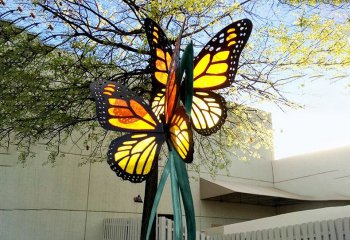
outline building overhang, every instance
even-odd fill
[[[216,180],[209,180],[204,178],[200,178],[200,196],[202,200],[211,200],[227,202],[249,204],[269,206],[274,206],[289,205],[313,201],[313,202],[324,201],[330,201],[345,200],[343,199],[318,199],[311,196],[303,196],[292,193],[270,186],[262,186],[254,185],[243,183],[231,182],[227,182]]]

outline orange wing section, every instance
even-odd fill
[[[165,114],[165,88],[168,83],[168,79],[173,79],[173,77],[168,75],[171,67],[172,57],[173,53],[170,42],[168,40],[165,34],[159,26],[159,25],[152,20],[146,17],[145,22],[145,28],[148,41],[150,48],[151,58],[150,62],[150,66],[152,70],[152,89],[151,102],[152,108],[158,118],[163,114]],[[172,108],[171,103],[167,108]]]
[[[183,107],[178,107],[174,113],[170,122],[169,131],[171,143],[181,158],[187,163],[191,163],[193,160],[194,145],[193,144],[193,137],[188,117]]]
[[[150,47],[151,57],[151,62],[150,64],[153,70],[152,77],[155,84],[167,85],[168,73],[170,68],[170,64],[172,60],[172,51],[171,46],[166,36],[159,26],[151,19],[147,18],[145,21],[145,25],[146,33],[148,41]]]
[[[176,65],[174,60],[174,64],[172,64],[169,74],[169,76],[166,87],[165,96],[165,123],[169,123],[170,120],[176,106],[177,106],[179,93],[179,85],[176,80],[177,63]]]
[[[250,20],[246,19],[242,19],[229,25],[214,36],[201,51],[195,59],[194,62],[194,89],[203,89],[207,90],[214,89],[218,89],[230,86],[233,82],[238,68],[238,63],[241,53],[249,38],[252,28],[252,24]]]
[[[165,99],[165,123],[169,123],[170,120],[177,105],[179,96],[179,89],[180,85],[179,80],[177,75],[180,65],[180,50],[181,36],[181,32],[175,44],[175,48],[170,65],[169,73],[167,82],[166,86]]]
[[[168,77],[168,72],[170,67],[171,57],[169,53],[170,52],[165,52],[165,51],[159,48],[156,48],[156,56],[155,64],[154,77],[153,78],[163,85],[166,85]]]
[[[92,83],[91,87],[97,106],[97,117],[102,127],[109,130],[114,130],[130,132],[163,132],[163,128],[162,125],[154,114],[149,106],[145,103],[143,99],[136,95],[134,92],[130,91],[125,87],[110,81],[100,81]]]
[[[135,134],[127,134],[117,139],[113,140],[109,148],[108,155],[108,162],[112,170],[116,172],[117,175],[125,180],[128,180],[132,182],[141,182],[145,180],[149,175],[154,166],[154,162],[158,160],[159,153],[162,145],[165,140],[163,134],[153,133],[142,133],[138,134],[134,133]]]

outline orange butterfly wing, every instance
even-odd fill
[[[173,52],[170,44],[165,34],[159,26],[152,20],[146,17],[145,22],[145,27],[151,55],[150,66],[152,70],[152,97],[151,95],[152,103],[151,101],[152,108],[158,118],[160,117],[160,115],[165,113],[165,93],[166,85],[168,84],[169,74],[171,66]],[[172,77],[169,78],[172,79]]]
[[[176,82],[176,74],[177,66],[173,66],[172,65],[169,73],[169,80],[168,78],[165,94],[165,107],[164,111],[165,117],[165,123],[169,123],[170,120],[173,114],[178,102],[179,89],[179,85]]]
[[[143,182],[149,175],[154,166],[155,161],[157,161],[161,147],[165,140],[165,136],[163,126],[143,99],[138,96],[133,92],[129,90],[124,86],[110,81],[98,81],[91,84],[91,91],[96,101],[97,115],[99,121],[102,127],[109,130],[131,132],[131,134],[127,134],[112,141],[109,148],[108,155],[108,162],[111,168],[119,177],[132,182]]]
[[[165,123],[169,123],[170,120],[178,103],[179,91],[180,85],[179,81],[182,80],[178,78],[178,72],[180,68],[180,56],[179,58],[180,50],[180,42],[181,38],[179,37],[176,42],[175,47],[174,53],[173,53],[167,81],[165,93],[165,103],[166,103],[164,111],[165,115]]]
[[[108,130],[131,132],[156,132],[160,133],[164,132],[162,125],[152,111],[152,109],[145,103],[143,99],[138,96],[133,92],[129,90],[124,86],[110,81],[98,81],[91,84],[91,91],[96,101],[97,112],[97,116],[101,126]]]
[[[162,29],[152,20],[146,17],[145,22],[145,28],[148,41],[150,47],[151,57],[151,67],[154,71],[152,75],[153,84],[157,85],[160,84],[164,87],[167,83],[168,75],[172,59],[171,57],[173,53],[171,46]]]

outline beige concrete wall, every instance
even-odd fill
[[[0,192],[0,239],[59,239],[58,236],[62,239],[81,239],[84,232],[87,205],[89,166],[78,167],[78,159],[73,156],[64,160],[58,162],[56,167],[42,166],[43,159],[47,158],[48,153],[43,151],[38,155],[36,159],[29,159],[25,167],[16,164],[17,160],[16,154],[0,154],[0,161],[2,165],[0,168],[0,181],[1,185]]]
[[[232,164],[229,169],[229,174],[227,174],[226,170],[220,171],[214,178],[218,180],[229,182],[231,181],[234,182],[265,186],[273,186],[273,180],[271,159],[265,158],[260,159],[252,159],[246,162],[243,162],[237,159],[232,159]],[[201,176],[207,179],[211,179],[213,177],[205,171],[201,171]]]
[[[254,219],[266,217],[275,215],[275,209],[272,207],[256,206],[252,205],[231,203],[215,201],[201,200],[201,207],[200,216],[201,220],[200,225],[200,229],[203,230],[216,226],[242,222]]]
[[[2,152],[0,156],[0,240],[57,239],[101,239],[103,231],[102,222],[104,218],[127,218],[132,217],[141,218],[142,210],[142,204],[133,202],[133,198],[138,195],[144,196],[144,184],[133,184],[119,179],[110,169],[106,162],[90,164],[79,166],[83,161],[80,155],[68,154],[62,159],[58,159],[55,166],[43,165],[49,153],[43,150],[33,159],[29,159],[24,167],[16,163],[18,155],[14,152],[9,154]],[[195,207],[197,226],[198,230],[216,226],[249,220],[274,215],[275,209],[268,207],[254,207],[246,205],[200,200],[200,192],[198,175],[192,172],[191,186]],[[218,178],[228,178],[240,181],[246,181],[264,184],[272,184],[263,176],[256,178],[249,168],[265,165],[261,161],[257,162],[244,163],[238,162],[234,163],[236,176],[227,177],[221,174]],[[158,214],[172,214],[170,187],[167,185],[159,207]],[[250,173],[246,178],[242,172]],[[241,173],[238,168],[242,168]]]
[[[350,146],[340,148],[292,157],[285,159],[273,162],[274,178],[274,186],[280,189],[309,197],[312,199],[327,200],[350,200]]]
[[[21,240],[50,239],[84,239],[85,217],[85,213],[81,211],[48,210],[36,209],[23,209],[15,210],[17,209],[8,210],[0,209],[0,239],[5,240],[10,240],[17,239]]]
[[[258,149],[251,149],[251,151],[258,152],[260,158],[255,158],[251,157],[246,161],[242,161],[234,155],[245,155],[238,149],[231,148],[226,155],[226,156],[231,162],[230,166],[226,169],[219,171],[214,177],[215,179],[228,182],[233,182],[244,183],[262,186],[273,186],[273,170],[272,165],[273,157],[273,153],[270,149],[266,149],[262,148],[257,150]],[[208,179],[213,178],[203,166],[201,169],[201,177]],[[236,154],[229,154],[234,152]]]

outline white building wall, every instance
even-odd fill
[[[262,186],[273,186],[273,170],[272,168],[273,152],[269,149],[262,148],[258,150],[259,154],[259,158],[250,158],[249,161],[242,161],[228,153],[226,157],[233,161],[227,171],[226,169],[219,171],[215,178],[215,179],[228,182],[233,182],[244,183]],[[213,178],[208,173],[206,169],[202,168],[201,171],[201,177],[208,179]],[[239,149],[232,149],[231,152],[239,153]],[[252,151],[257,151],[256,149],[252,149]]]
[[[290,192],[306,196],[312,199],[323,200],[350,200],[350,146],[330,150],[307,154],[297,156],[277,161],[273,161],[274,180],[274,187]],[[334,202],[315,203],[313,207],[307,204],[307,203],[296,206],[279,207],[279,213],[294,211],[299,209],[301,210],[308,208],[325,207],[334,204]]]
[[[106,162],[81,165],[78,164],[83,162],[82,155],[89,153],[84,150],[73,149],[69,145],[65,148],[71,152],[76,152],[80,154],[68,154],[62,159],[58,159],[55,166],[43,165],[49,153],[39,147],[39,154],[33,159],[28,159],[24,167],[17,164],[18,155],[13,149],[10,154],[4,151],[0,154],[0,240],[26,240],[30,239],[41,240],[81,239],[90,240],[101,239],[103,231],[102,222],[104,218],[141,218],[142,212],[142,204],[134,202],[133,198],[138,195],[144,196],[144,184],[133,184],[126,181],[121,181],[109,167]],[[200,191],[198,174],[191,173],[194,178],[191,178],[191,187],[195,206],[197,230],[259,218],[275,215],[275,209],[271,207],[263,207],[240,204],[200,200]],[[254,160],[244,163],[234,159],[232,165],[232,175],[228,176],[222,173],[216,177],[220,179],[229,179],[233,181],[272,185],[271,176],[267,176],[271,170],[271,163],[267,160]],[[172,214],[170,188],[169,183],[165,190],[157,214]]]
[[[275,180],[275,186],[279,188],[299,194],[312,196],[316,198],[323,198],[325,199],[334,197],[348,199],[350,198],[350,146],[345,147],[291,157],[277,161],[273,161],[273,165]]]

